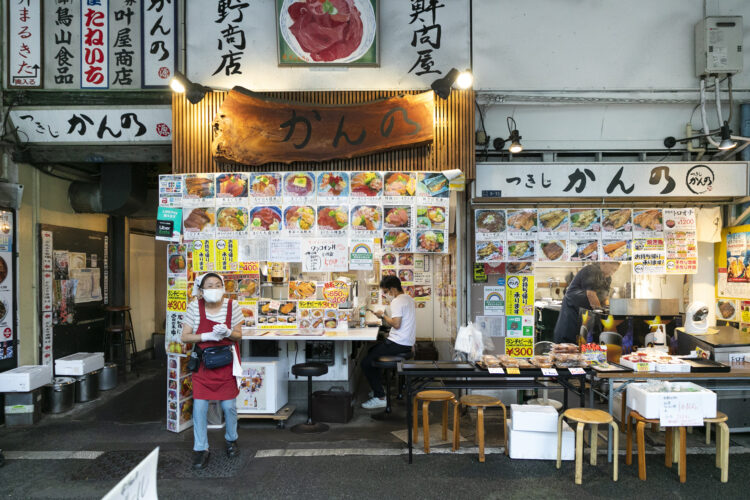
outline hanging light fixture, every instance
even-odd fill
[[[470,70],[466,70],[460,73],[456,68],[452,68],[445,76],[434,81],[431,85],[432,90],[441,98],[447,100],[454,84],[461,89],[468,89],[473,83],[473,76]]]
[[[523,147],[520,141],[522,137],[521,137],[516,124],[515,120],[511,117],[507,117],[506,121],[507,123],[510,135],[508,139],[511,143],[509,147],[509,151],[514,154],[519,153],[523,151]]]
[[[721,141],[718,147],[719,150],[728,150],[736,147],[737,143],[731,140],[731,131],[729,128],[728,122],[724,121],[723,125],[721,127]]]
[[[185,93],[187,100],[193,104],[197,104],[203,99],[207,92],[211,90],[210,88],[190,81],[186,76],[178,71],[176,71],[170,81],[170,88],[177,93]]]

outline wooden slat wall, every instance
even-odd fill
[[[211,92],[197,105],[190,104],[183,94],[173,94],[172,108],[173,114],[173,160],[172,169],[174,173],[192,173],[234,171],[345,170],[359,171],[370,170],[385,171],[389,170],[438,171],[459,168],[469,180],[475,178],[474,131],[474,92],[453,90],[448,100],[435,99],[435,139],[433,144],[415,148],[391,151],[348,160],[337,160],[320,163],[312,162],[303,162],[291,164],[272,163],[261,166],[255,166],[222,163],[213,159],[210,152],[212,137],[211,123],[227,92]],[[276,92],[263,94],[272,98],[319,104],[352,104],[391,97],[403,93],[417,94],[422,91],[399,92],[391,91],[343,91],[339,92]]]

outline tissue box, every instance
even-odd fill
[[[102,368],[104,367],[104,354],[100,352],[96,353],[91,353],[81,352],[61,358],[55,360],[55,371],[56,375],[75,375],[80,376]]]
[[[26,365],[1,373],[0,374],[0,392],[30,392],[37,388],[52,382],[52,369],[51,365]]]
[[[717,409],[717,397],[716,393],[690,382],[677,382],[670,384],[674,387],[679,385],[680,391],[668,392],[650,392],[646,390],[647,383],[637,383],[629,385],[627,389],[627,407],[638,412],[645,418],[656,419],[660,418],[660,410],[662,406],[662,399],[665,395],[678,396],[687,402],[694,403],[700,408],[702,418],[715,418]],[[696,389],[697,392],[683,392],[688,388]]]
[[[538,405],[527,405],[511,404],[511,417],[513,425],[512,429],[520,431],[548,432],[557,433],[558,413],[555,407]]]
[[[509,455],[511,459],[522,459],[557,460],[557,432],[545,432],[523,431],[515,430],[513,427],[515,418],[507,422],[510,430],[508,437]],[[561,454],[562,460],[574,460],[575,456],[575,433],[563,420],[563,428]]]

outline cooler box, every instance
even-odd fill
[[[352,393],[344,390],[342,387],[332,387],[326,391],[315,391],[312,395],[312,419],[316,422],[341,423],[347,423],[352,419],[354,407],[354,398]]]
[[[0,392],[28,392],[52,382],[52,369],[51,365],[26,365],[7,371],[0,373]]]
[[[236,407],[238,413],[274,414],[288,402],[288,371],[285,363],[276,358],[253,358],[253,361],[241,361],[243,376],[240,383],[240,392],[236,399]]]
[[[648,383],[636,383],[628,385],[626,402],[628,408],[636,411],[644,417],[650,419],[660,419],[660,410],[662,406],[663,395],[678,396],[688,402],[696,404],[700,409],[703,418],[715,418],[717,409],[717,396],[714,392],[690,382],[675,382],[670,385],[681,390],[668,392],[652,392],[647,390]]]
[[[37,388],[32,391],[26,392],[12,392],[6,393],[4,410],[5,418],[5,422],[7,426],[33,425],[41,419],[42,395],[42,388]]]
[[[513,419],[508,421],[509,433],[508,437],[509,455],[511,459],[522,459],[553,460],[557,460],[557,432],[539,432],[514,430],[514,424]],[[574,460],[575,456],[575,433],[564,420],[563,423],[563,429],[561,455],[561,460]]]
[[[533,405],[527,405],[511,404],[511,419],[513,425],[512,429],[520,431],[551,432],[556,433],[559,414],[555,408],[551,406]]]
[[[92,353],[81,352],[61,358],[55,360],[55,374],[58,376],[62,375],[71,376],[79,376],[104,368],[104,355],[102,352]]]

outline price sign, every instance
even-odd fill
[[[259,277],[259,262],[238,262],[238,269],[241,274],[246,274],[251,276],[249,277]]]
[[[213,260],[212,256],[213,250],[213,245],[211,240],[197,240],[193,242],[192,257],[192,267],[194,272],[199,273],[205,273],[213,270]]]
[[[545,376],[558,376],[558,371],[554,368],[542,368],[542,374]]]
[[[729,360],[730,364],[741,364],[745,362],[745,353],[730,353],[729,356]]]
[[[497,367],[488,367],[488,370],[490,374],[504,374],[504,372],[503,368]]]
[[[505,347],[506,355],[513,357],[531,357],[533,354],[533,338],[523,337],[505,337]]]
[[[173,289],[167,291],[167,311],[174,312],[185,312],[187,305],[187,294],[186,290],[181,290]]]
[[[516,367],[511,367],[507,368],[507,374],[512,375],[519,375],[520,373],[520,369]]]
[[[582,368],[578,367],[576,368],[569,368],[569,371],[571,375],[585,375],[585,370]]]
[[[334,281],[324,283],[323,297],[329,302],[337,305],[347,301],[349,297],[349,287],[344,281]]]
[[[650,371],[650,363],[646,362],[640,362],[636,363],[636,371]]]
[[[660,407],[660,425],[665,426],[699,426],[703,425],[703,418],[701,400],[701,395],[696,393],[670,394],[667,393],[662,396],[662,403]]]
[[[236,271],[238,267],[238,244],[237,240],[215,240],[214,263],[214,270],[221,272]]]

